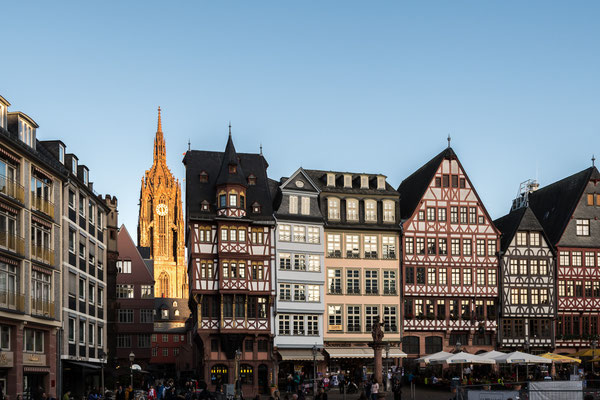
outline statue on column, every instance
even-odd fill
[[[382,342],[384,335],[383,329],[382,328],[382,324],[378,318],[373,324],[372,327],[372,335],[373,341],[374,343],[378,343]]]

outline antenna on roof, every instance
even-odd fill
[[[451,146],[451,137],[449,133],[447,138],[448,144],[448,148],[452,147]]]
[[[261,157],[263,154],[263,150],[261,149],[263,149],[262,144],[261,142],[260,145],[260,153]]]
[[[229,120],[229,136],[231,139],[231,123]]]
[[[592,155],[592,160],[591,158],[592,162],[592,165],[594,168],[595,164],[595,160],[596,160],[594,155]]]
[[[191,149],[191,142],[189,138],[188,140],[188,151],[192,150]]]

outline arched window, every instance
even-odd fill
[[[328,198],[328,218],[331,219],[336,219],[336,220],[340,218],[340,200],[337,198]]]
[[[437,336],[430,336],[425,338],[425,353],[427,354],[431,354],[436,353],[442,351],[442,338]]]
[[[229,383],[228,374],[228,367],[225,365],[221,364],[217,364],[212,367],[210,373],[211,371],[211,383],[216,385],[218,381],[221,384],[225,384]]]
[[[358,221],[358,200],[354,199],[347,199],[346,201],[347,217],[346,217],[348,221]]]
[[[167,273],[166,272],[162,272],[159,277],[156,288],[157,288],[157,293],[158,297],[163,297],[167,298],[170,297],[169,282],[169,277]]]
[[[410,354],[420,354],[420,348],[419,337],[413,336],[407,336],[403,338],[402,343],[402,349],[405,353]]]
[[[242,384],[253,384],[253,375],[254,371],[252,366],[247,364],[241,364],[240,367],[240,379]]]

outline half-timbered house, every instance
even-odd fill
[[[403,181],[399,187],[401,199],[401,215],[404,235],[403,246],[403,269],[404,327],[403,350],[412,357],[444,350],[453,350],[458,343],[468,351],[490,350],[494,347],[497,325],[498,279],[497,262],[497,248],[499,235],[476,191],[453,149],[448,147]]]
[[[541,225],[529,207],[525,206],[514,209],[508,214],[495,221],[495,225],[502,233],[499,256],[500,292],[499,347],[506,350],[521,350],[539,353],[554,350],[554,331],[553,322],[556,315],[555,296],[555,277],[554,256]]]
[[[557,305],[558,311],[556,327],[556,352],[570,352],[588,346],[599,333],[600,287],[600,221],[600,174],[595,165],[582,171],[535,191],[529,195],[529,205],[542,225],[557,255]]]
[[[236,153],[230,131],[225,152],[203,151],[187,151],[183,161],[186,167],[186,186],[187,238],[190,290],[190,306],[194,316],[199,367],[203,379],[213,388],[216,383],[234,383],[236,360],[239,360],[240,378],[245,397],[267,389],[273,378],[271,319],[274,295],[271,270],[274,259],[274,222],[272,200],[277,183],[267,178],[268,163],[261,154]]]

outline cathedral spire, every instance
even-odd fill
[[[154,163],[155,163],[161,160],[165,161],[166,155],[165,142],[163,133],[162,128],[161,113],[161,109],[159,105],[158,110],[158,121],[157,130],[154,143]]]

